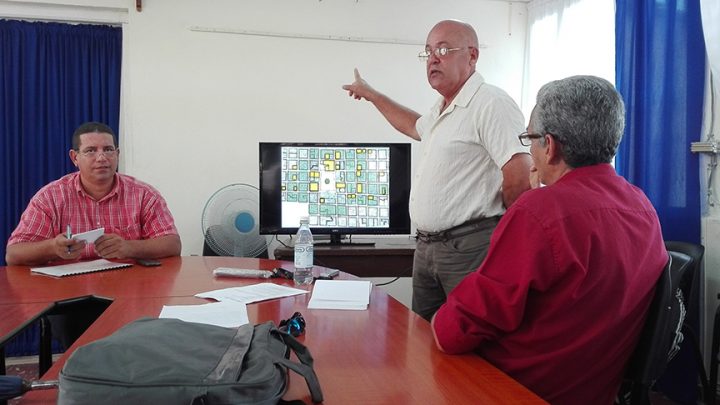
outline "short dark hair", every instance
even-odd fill
[[[105,124],[98,122],[87,122],[80,125],[74,132],[72,138],[72,148],[77,151],[80,146],[80,136],[84,134],[91,133],[106,133],[111,135],[113,139],[113,143],[117,148],[117,141],[116,136],[114,132],[110,127]]]
[[[561,154],[566,164],[573,168],[611,162],[623,134],[625,119],[624,103],[620,95],[611,83],[604,79],[593,76],[574,76],[544,84],[538,93],[532,124],[533,131],[542,134],[551,134],[560,144]]]

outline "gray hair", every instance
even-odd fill
[[[536,106],[533,113],[532,128],[535,133],[552,135],[560,144],[560,150],[565,163],[574,168],[602,163],[609,163],[614,156],[623,133],[625,121],[625,108],[621,97],[612,84],[606,80],[595,76],[574,76],[547,83],[538,92]]]

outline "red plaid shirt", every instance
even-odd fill
[[[94,200],[82,189],[79,172],[74,172],[46,185],[35,194],[21,218],[18,225],[9,238],[8,245],[24,242],[34,242],[53,238],[59,234],[66,232],[66,226],[70,225],[74,234],[104,227],[106,233],[115,233],[127,240],[136,240],[157,238],[161,236],[178,234],[174,221],[165,201],[158,191],[151,186],[130,176],[119,174],[115,174],[115,184],[110,193],[99,201]],[[93,244],[88,244],[80,259],[90,259],[98,257]]]

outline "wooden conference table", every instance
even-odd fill
[[[251,324],[272,320],[277,323],[299,310],[307,321],[306,333],[300,338],[312,353],[326,404],[409,404],[420,403],[443,404],[538,404],[546,403],[527,389],[476,355],[447,355],[436,349],[429,323],[413,313],[381,289],[373,287],[369,308],[365,311],[311,310],[307,308],[310,294],[266,301],[247,305]],[[55,379],[71,352],[80,346],[109,335],[124,325],[140,317],[157,317],[163,305],[208,303],[205,299],[195,298],[193,294],[217,289],[263,282],[258,279],[214,278],[211,271],[218,267],[229,267],[269,269],[290,263],[275,260],[195,256],[163,259],[161,266],[148,268],[135,265],[129,268],[67,277],[61,279],[31,273],[28,267],[18,266],[0,267],[0,342],[4,340],[34,316],[57,301],[89,295],[113,299],[112,303],[90,327],[46,373],[42,379]],[[291,372],[291,383],[285,399],[300,399],[312,404],[304,380]],[[56,403],[57,390],[27,392],[22,399],[21,404],[39,404]],[[293,286],[291,280],[271,279],[271,282]],[[351,279],[352,275],[341,273],[340,278]]]

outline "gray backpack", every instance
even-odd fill
[[[288,368],[302,375],[306,380],[313,402],[323,402],[322,394],[317,377],[313,369],[313,359],[305,346],[270,322],[255,325],[245,325],[234,329],[170,319],[153,319],[146,318],[134,321],[107,337],[78,348],[70,357],[60,373],[58,404],[277,404],[288,388]],[[296,354],[301,363],[289,361],[290,349]]]

